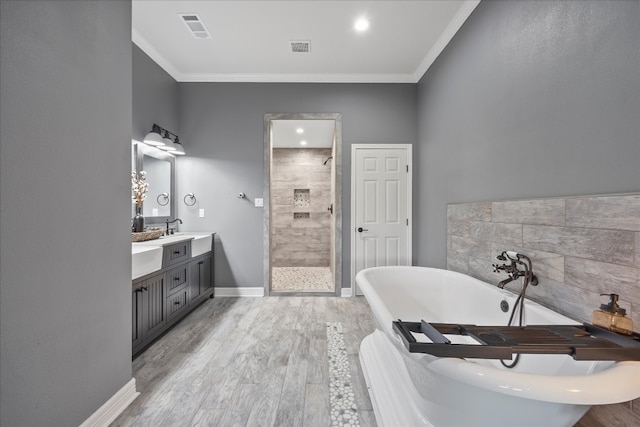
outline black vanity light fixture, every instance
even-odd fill
[[[156,124],[153,124],[152,130],[145,136],[144,141],[146,143],[174,155],[185,155],[184,149],[180,143],[177,135],[163,128]]]
[[[163,150],[168,151],[170,152],[175,150],[175,146],[170,136],[169,132],[165,130],[164,132],[163,139],[164,145],[157,147]]]
[[[152,130],[145,136],[143,142],[149,145],[158,147],[159,146],[165,145],[161,133],[161,128],[157,124],[153,124]]]

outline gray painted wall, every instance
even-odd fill
[[[131,379],[131,268],[129,222],[131,119],[131,2],[21,1],[0,1],[0,426],[78,426]]]
[[[481,3],[418,85],[418,103],[419,143],[414,152],[417,168],[416,226],[414,239],[418,242],[416,254],[418,264],[439,267],[446,266],[446,203],[454,203],[540,197],[633,192],[640,191],[640,5],[638,1],[589,2],[485,1]]]
[[[141,141],[155,123],[164,128],[181,136],[179,132],[178,113],[178,83],[138,47],[132,43],[132,54],[133,108],[133,129],[132,138]]]
[[[416,84],[276,84],[216,83],[179,83],[180,138],[188,155],[176,160],[177,175],[178,216],[184,220],[183,230],[211,230],[217,232],[215,261],[216,265],[215,278],[217,287],[263,287],[263,210],[253,206],[253,199],[262,197],[263,179],[263,119],[265,113],[342,113],[343,127],[343,287],[350,287],[350,181],[351,143],[416,143]],[[182,202],[182,198],[189,192],[195,193],[198,203],[189,209]],[[248,200],[236,198],[239,192],[247,193]],[[205,218],[198,218],[198,209],[205,209]]]

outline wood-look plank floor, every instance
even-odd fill
[[[361,426],[377,426],[358,359],[359,345],[363,338],[374,330],[374,325],[369,307],[364,297],[350,298],[310,296],[289,297],[217,298],[204,303],[133,361],[133,374],[141,395],[112,423],[113,427],[136,426],[165,426],[169,427],[196,426],[324,426],[330,426],[329,377],[326,322],[341,322],[351,371],[352,382]],[[593,407],[575,427],[640,426],[640,415],[629,409],[627,404]]]
[[[116,420],[111,426],[330,426],[329,374],[326,322],[340,322],[349,359],[352,383],[361,426],[377,426],[358,359],[360,341],[374,329],[370,310],[364,297],[351,298],[307,296],[301,297],[217,298],[204,303],[133,361],[133,373],[140,396]]]

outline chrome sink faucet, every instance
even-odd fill
[[[169,235],[170,233],[170,231],[169,224],[176,223],[174,222],[179,221],[180,224],[183,224],[183,222],[181,219],[177,218],[172,221],[169,221],[168,219],[164,222],[166,222],[166,230],[165,235]]]

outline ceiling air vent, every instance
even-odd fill
[[[197,39],[210,39],[211,36],[204,24],[198,15],[193,13],[188,14],[179,14],[179,15],[193,36]]]
[[[310,41],[290,41],[291,51],[293,53],[309,53],[310,51]]]

